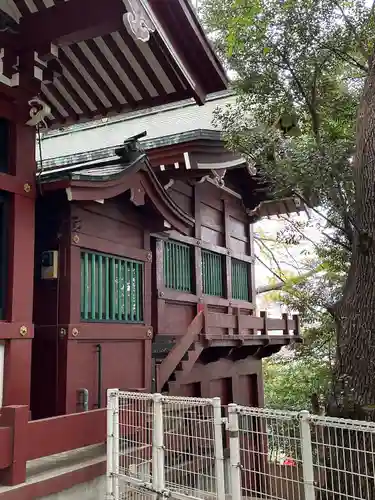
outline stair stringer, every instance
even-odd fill
[[[175,380],[168,382],[169,394],[172,395],[177,394],[179,388],[188,374],[190,373],[205,347],[200,341],[195,341],[193,349],[189,351],[187,360],[184,360],[180,362],[181,367],[178,366],[174,372],[175,376]]]
[[[201,310],[194,318],[188,327],[186,332],[180,339],[157,368],[157,391],[161,392],[163,388],[177,368],[180,363],[186,369],[191,369],[198,358],[203,349],[198,353],[201,344],[198,342],[199,336],[202,331],[204,323],[204,314]],[[183,361],[184,356],[188,353],[188,359]],[[194,343],[198,344],[189,352]],[[195,360],[196,353],[198,354]]]

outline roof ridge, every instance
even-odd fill
[[[122,146],[118,144],[115,145],[84,152],[56,157],[37,162],[38,169],[43,169],[43,171],[61,166],[62,167],[71,164],[83,163],[103,159],[110,156],[115,156],[115,150]],[[145,150],[182,143],[193,140],[205,139],[210,140],[220,140],[221,136],[220,130],[200,129],[195,130],[189,131],[169,135],[148,140],[146,139],[140,141],[141,145]]]

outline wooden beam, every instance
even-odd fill
[[[125,11],[124,3],[120,0],[108,0],[104,2],[96,0],[69,0],[71,1],[58,3],[51,7],[22,17],[19,28],[20,50],[32,49],[36,50],[50,43],[68,44],[104,35],[123,28],[123,15]]]

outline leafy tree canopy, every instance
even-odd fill
[[[267,360],[264,364],[264,379],[265,401],[266,407],[278,409],[285,409],[295,411],[305,410],[316,411],[317,407],[323,408],[325,396],[329,388],[331,371],[328,361],[322,361],[314,357],[298,359],[278,358],[271,360]]]
[[[372,149],[372,106],[375,82],[375,73],[373,59],[375,26],[374,3],[364,0],[205,0],[202,12],[204,21],[232,75],[237,98],[236,104],[216,112],[215,121],[222,128],[229,147],[242,153],[257,170],[259,176],[267,180],[276,197],[290,191],[310,208],[314,217],[306,222],[287,221],[284,233],[278,235],[277,244],[293,245],[308,237],[308,228],[313,225],[321,237],[319,241],[310,241],[314,252],[306,257],[306,273],[281,274],[276,264],[272,266],[279,286],[275,286],[278,299],[301,311],[305,318],[307,335],[311,340],[307,349],[319,350],[319,331],[331,339],[337,337],[337,381],[350,386],[349,391],[354,400],[353,407],[375,402],[373,392],[365,382],[374,362],[370,350],[362,347],[370,344],[372,318],[368,312],[375,309],[372,274],[375,263],[373,226],[375,222],[375,199],[373,191],[375,153]],[[356,117],[361,102],[360,121]],[[361,357],[366,361],[359,365]]]
[[[223,128],[228,142],[231,147],[244,153],[252,163],[257,165],[259,173],[272,181],[276,196],[291,188],[308,202],[313,194],[333,228],[337,229],[336,239],[348,249],[352,232],[353,176],[351,163],[355,148],[355,120],[364,79],[367,73],[368,60],[373,48],[374,18],[364,0],[339,1],[333,0],[231,0],[207,0],[204,9],[204,18],[214,36],[219,50],[227,59],[229,68],[235,73],[234,84],[238,94],[237,106],[216,112],[216,120]]]

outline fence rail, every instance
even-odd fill
[[[137,490],[139,495],[135,498],[143,498],[144,491],[183,500],[212,498],[220,500],[224,498],[224,461],[222,435],[222,423],[220,399],[184,398],[163,396],[159,394],[137,394],[113,390],[108,392],[108,437],[107,441],[108,459],[107,483],[108,497],[115,499],[126,498],[126,494]]]
[[[312,415],[307,412],[292,412],[246,407],[233,404],[225,408],[221,407],[219,398],[211,399],[168,397],[157,394],[137,394],[112,390],[108,396],[108,499],[143,499],[168,497],[183,500],[190,499],[201,500],[374,500],[375,493],[375,423],[331,418]]]

